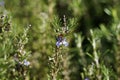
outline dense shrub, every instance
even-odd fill
[[[120,10],[119,9],[120,5],[119,0],[73,0],[34,0],[0,0],[0,72],[1,70],[0,77],[1,80],[120,80],[120,64],[119,59],[120,61],[120,24],[119,20],[120,16],[119,14]]]

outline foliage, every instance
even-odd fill
[[[120,78],[120,38],[120,24],[119,20],[120,16],[119,14],[120,12],[119,8],[120,6],[119,0],[65,0],[24,0],[11,0],[13,1],[5,0],[0,0],[0,72],[1,70],[0,77],[1,80],[119,80]]]

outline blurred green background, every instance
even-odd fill
[[[13,32],[6,32],[2,31],[6,25],[0,26],[0,37],[1,35],[0,42],[0,52],[1,64],[0,66],[3,67],[0,71],[4,71],[0,75],[1,80],[21,80],[17,74],[18,73],[14,74],[13,70],[15,67],[12,60],[14,60],[12,55],[16,54],[16,50],[17,50],[16,46],[14,46],[16,37],[18,41],[22,39],[24,41],[24,37],[25,39],[26,41],[26,36],[22,37],[22,34],[24,34],[24,30],[27,26],[31,25],[27,33],[28,42],[24,44],[24,50],[30,54],[28,58],[31,64],[29,69],[28,70],[26,78],[22,80],[51,80],[53,79],[48,79],[48,74],[49,75],[51,69],[48,67],[50,66],[49,62],[49,57],[53,55],[56,41],[55,36],[56,36],[56,32],[54,30],[57,26],[53,24],[51,23],[55,23],[57,24],[57,19],[56,21],[54,20],[56,16],[60,19],[60,23],[64,24],[63,23],[63,14],[64,16],[65,14],[67,22],[71,19],[75,19],[76,21],[72,23],[72,21],[67,23],[67,25],[72,25],[73,24],[72,28],[68,29],[73,31],[72,32],[68,34],[69,47],[68,56],[65,57],[71,56],[70,57],[70,65],[68,66],[70,71],[69,77],[71,78],[67,80],[85,80],[82,78],[88,77],[92,80],[116,80],[119,78],[120,72],[120,61],[119,63],[120,57],[120,21],[119,23],[120,15],[120,8],[119,10],[120,5],[120,1],[118,0],[0,0],[0,11],[1,21],[3,15],[7,16],[9,20],[4,20],[4,24],[10,23],[10,30]],[[94,45],[92,45],[92,40],[94,40],[94,38],[96,42],[95,51],[97,52],[99,59],[99,64],[102,66],[98,72],[97,72],[96,67],[94,72],[93,70],[94,75],[87,75],[91,72],[89,72],[91,64],[94,63],[94,58],[92,58],[88,55],[94,55]],[[102,78],[100,79],[93,76],[97,74],[97,73],[101,73]],[[58,80],[65,80],[62,75],[59,79],[55,79]],[[108,73],[104,73],[105,70],[108,70],[109,75],[106,75]],[[110,78],[109,79],[104,77],[104,76],[108,76]],[[91,30],[93,30],[93,37],[92,35]],[[82,47],[78,47],[80,43]],[[2,45],[6,45],[5,49]],[[63,27],[60,25],[58,25],[59,27]],[[6,56],[7,58],[4,57]]]

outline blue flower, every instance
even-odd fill
[[[85,78],[85,80],[91,80],[89,78]]]
[[[30,64],[30,62],[25,59],[23,62],[23,63],[25,66],[29,66]]]
[[[68,46],[68,42],[66,41],[66,37],[62,42],[64,46]]]
[[[57,41],[56,44],[57,48],[58,47],[63,44],[62,43],[61,41]]]
[[[60,45],[68,46],[69,45],[67,41],[66,42],[66,38],[62,39],[61,38],[57,40],[56,45],[58,47],[62,46]]]

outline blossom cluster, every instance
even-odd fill
[[[59,47],[62,45],[67,46],[69,45],[67,41],[66,42],[66,37],[65,39],[61,33],[60,35],[58,35],[57,39],[56,46]]]
[[[14,57],[14,59],[17,63],[18,64],[26,66],[29,66],[30,64],[30,62],[29,61],[25,59],[21,61],[19,59],[17,54],[15,54]]]

